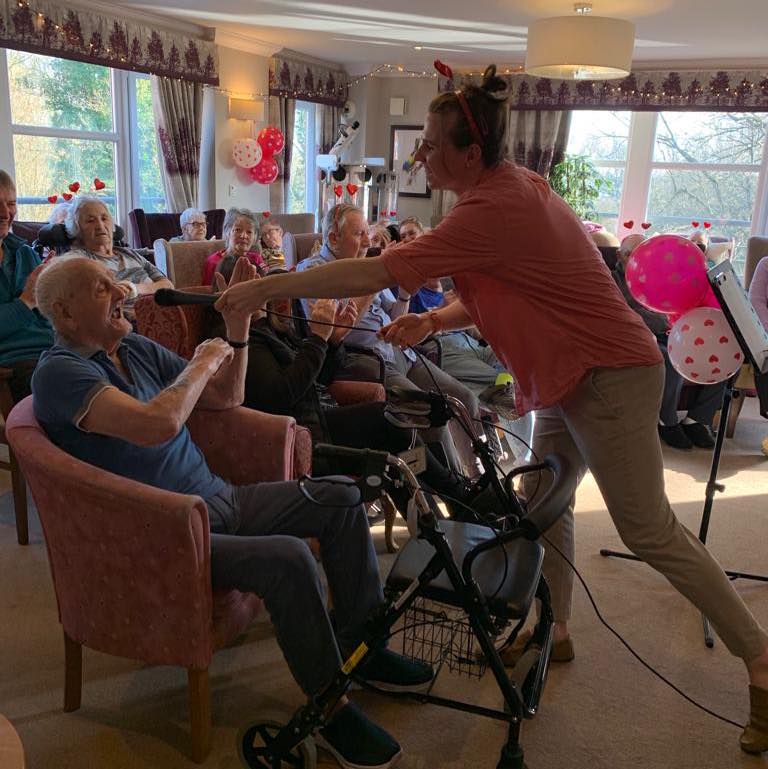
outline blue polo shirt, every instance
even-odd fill
[[[143,402],[148,402],[173,382],[187,365],[187,361],[158,344],[140,335],[131,333],[121,342],[117,354],[125,370],[129,372],[132,382],[126,380],[103,350],[67,346],[60,340],[41,356],[31,382],[35,415],[53,443],[77,458],[108,471],[159,488],[209,499],[223,490],[226,483],[210,471],[201,451],[193,442],[186,426],[172,439],[153,446],[139,446],[118,438],[87,432],[80,425],[95,397],[106,388],[114,387]]]

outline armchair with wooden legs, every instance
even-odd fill
[[[211,718],[208,670],[213,653],[238,637],[262,608],[258,596],[234,590],[213,590],[211,583],[208,512],[201,498],[167,491],[124,478],[78,460],[53,445],[34,417],[31,396],[14,407],[6,423],[6,435],[29,483],[42,524],[64,637],[65,651],[64,711],[80,708],[82,681],[82,646],[151,664],[178,665],[187,668],[193,761],[202,762],[211,750]],[[222,411],[195,410],[187,423],[194,441],[202,450],[211,469],[234,484],[294,478],[310,471],[311,447],[310,433],[288,417],[271,415],[241,407]]]
[[[12,491],[18,543],[22,545],[28,545],[28,519],[26,482],[6,436],[5,422],[14,404],[10,388],[8,383],[12,374],[9,369],[0,367],[0,444],[6,445],[8,450],[8,460],[0,460],[0,469],[9,470],[11,475]]]

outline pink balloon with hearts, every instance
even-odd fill
[[[656,312],[681,314],[701,304],[709,285],[706,274],[706,263],[703,253],[689,239],[675,235],[657,235],[643,242],[632,252],[625,269],[626,282],[631,294],[640,304]]]
[[[698,384],[713,384],[726,380],[736,373],[744,361],[743,353],[722,310],[709,307],[697,307],[684,314],[675,322],[670,330],[667,347],[671,363],[685,379]]]

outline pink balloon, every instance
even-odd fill
[[[685,379],[698,384],[712,384],[726,380],[737,371],[744,361],[743,353],[722,310],[709,307],[698,307],[687,312],[674,323],[669,335],[667,348],[672,365]]]
[[[276,162],[272,157],[264,158],[258,165],[252,168],[249,172],[253,180],[261,184],[267,185],[273,183],[277,178],[279,174],[279,169]]]
[[[627,263],[625,272],[627,285],[634,298],[641,304],[651,310],[664,313],[684,313],[700,304],[709,286],[706,275],[706,261],[700,249],[688,239],[678,235],[657,235],[639,244],[632,253]]]

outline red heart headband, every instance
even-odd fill
[[[484,135],[487,134],[487,130],[481,131],[473,115],[465,96],[461,90],[455,90],[455,94],[469,125],[470,131],[475,142],[481,147],[484,145]],[[453,79],[453,73],[450,67],[438,59],[432,63],[438,73],[449,79]]]
[[[711,228],[711,224],[708,220],[703,222],[703,226],[706,230],[707,229]],[[690,222],[693,227],[698,229],[700,223],[699,222],[694,220],[694,221]]]
[[[627,220],[622,223],[623,227],[630,230],[634,227],[634,220]],[[640,225],[642,229],[647,230],[652,226],[652,222],[642,222]]]

